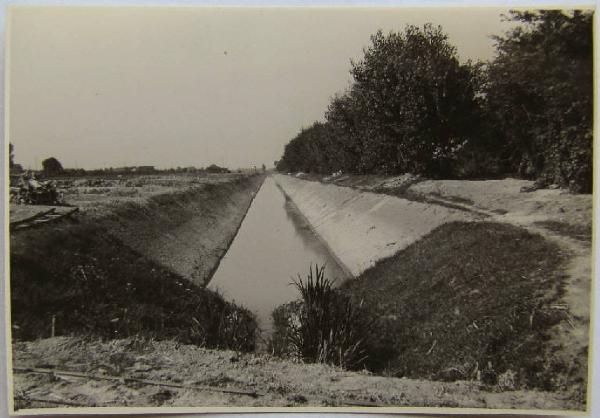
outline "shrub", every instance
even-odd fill
[[[310,266],[309,273],[305,281],[299,276],[293,283],[300,293],[301,299],[279,307],[273,312],[273,316],[276,330],[271,340],[271,347],[275,354],[295,357],[305,361],[332,364],[351,369],[360,368],[364,363],[367,357],[365,346],[369,321],[362,309],[362,304],[354,305],[350,298],[333,288],[334,283],[325,277],[324,266]]]

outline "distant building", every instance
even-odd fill
[[[154,173],[155,171],[155,167],[153,166],[139,166],[134,168],[135,172],[139,174],[145,174]]]
[[[120,174],[134,173],[139,174],[146,174],[153,173],[156,171],[154,166],[126,166],[124,167],[120,167],[114,168],[112,172]]]

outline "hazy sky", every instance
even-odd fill
[[[8,16],[9,124],[8,140],[15,145],[16,161],[27,167],[40,166],[41,160],[54,155],[67,167],[97,168],[127,165],[154,165],[158,167],[205,166],[213,162],[233,168],[272,163],[281,156],[284,146],[302,127],[322,118],[331,97],[349,86],[350,58],[361,58],[363,48],[369,44],[369,36],[378,29],[401,31],[408,23],[420,25],[429,22],[442,25],[462,59],[490,59],[493,55],[493,43],[489,35],[503,33],[507,26],[500,18],[501,10],[492,8],[414,9],[390,8],[152,8],[146,7],[116,8],[15,7]]]

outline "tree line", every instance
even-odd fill
[[[384,34],[380,31],[373,35],[362,59],[351,63],[353,82],[346,92],[333,97],[322,120],[302,130],[285,146],[284,154],[276,166],[279,171],[327,174],[338,171],[360,174],[399,174],[408,172],[435,178],[485,178],[508,175],[537,180],[538,185],[558,184],[575,192],[592,192],[593,54],[592,11],[541,10],[533,12],[511,11],[506,18],[518,24],[502,36],[495,36],[496,57],[488,62],[460,62],[457,51],[441,28],[428,24],[421,27],[408,25],[403,32]]]

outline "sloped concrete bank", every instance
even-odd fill
[[[205,286],[218,266],[221,259],[235,237],[253,199],[260,188],[264,179],[261,174],[220,184],[207,184],[200,188],[187,190],[178,193],[155,196],[143,204],[131,203],[123,205],[105,218],[104,222],[112,233],[133,249],[188,279],[198,286]]]
[[[14,339],[31,339],[53,335],[82,334],[113,338],[117,336],[144,335],[159,338],[176,338],[189,343],[236,348],[243,334],[244,350],[254,350],[256,322],[250,312],[224,300],[221,296],[203,287],[231,243],[264,176],[239,177],[225,182],[203,184],[198,187],[188,187],[134,202],[114,202],[91,214],[84,212],[62,222],[56,222],[43,227],[12,231],[10,245],[11,318]],[[223,327],[224,318],[240,319],[231,326]]]
[[[433,204],[409,200],[387,195],[361,191],[355,189],[294,178],[290,176],[275,174],[274,179],[283,191],[294,203],[339,262],[351,275],[356,276],[375,264],[379,260],[391,256],[424,236],[442,224],[455,221],[472,221],[477,219],[474,215],[468,212]]]

